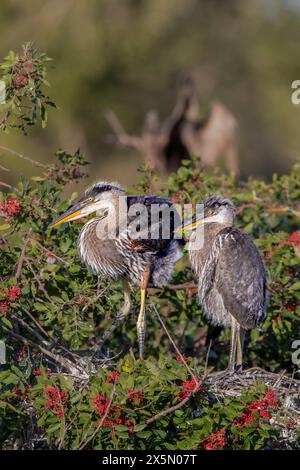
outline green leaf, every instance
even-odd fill
[[[11,226],[10,224],[6,223],[2,224],[0,226],[0,231],[4,231],[9,229]]]
[[[300,281],[299,281],[295,283],[291,286],[289,288],[290,291],[296,291],[300,290]]]

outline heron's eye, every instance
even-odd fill
[[[92,202],[93,200],[93,198],[92,197],[88,197],[85,201],[86,202]]]

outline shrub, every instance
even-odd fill
[[[226,368],[229,333],[207,325],[197,298],[193,276],[186,257],[178,263],[172,285],[164,289],[150,289],[151,300],[183,355],[172,349],[152,305],[148,306],[146,349],[147,361],[136,360],[137,346],[135,321],[138,305],[138,292],[130,318],[124,326],[115,331],[105,349],[105,358],[96,365],[76,352],[81,349],[88,351],[107,326],[122,304],[122,290],[118,283],[97,280],[81,263],[77,253],[76,242],[82,223],[65,225],[53,231],[47,228],[50,221],[69,206],[78,197],[75,191],[66,202],[61,196],[62,191],[84,178],[86,161],[79,150],[73,154],[60,150],[56,154],[56,164],[45,167],[43,174],[19,182],[15,191],[0,194],[0,242],[1,246],[0,317],[0,333],[7,352],[7,361],[0,374],[0,438],[3,448],[184,449],[222,449],[276,448],[283,446],[282,425],[289,429],[292,437],[288,445],[297,447],[297,422],[291,412],[285,408],[283,393],[275,395],[272,388],[278,377],[268,386],[257,380],[232,397],[218,393],[207,376],[206,359],[209,366],[218,369]],[[291,342],[300,337],[299,232],[297,228],[297,202],[300,196],[299,163],[295,164],[289,175],[274,175],[270,183],[255,179],[242,182],[217,170],[210,174],[202,169],[198,157],[184,162],[176,174],[171,175],[161,193],[179,203],[196,203],[215,192],[231,198],[237,206],[237,225],[251,235],[264,256],[269,277],[270,301],[267,318],[261,329],[251,331],[244,363],[249,367],[259,367],[278,374],[283,368],[292,373]],[[149,193],[156,192],[156,176],[146,168],[141,168],[141,177],[133,192]],[[210,339],[212,343],[208,359],[207,352]]]

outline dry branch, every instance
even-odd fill
[[[82,367],[79,363],[74,363],[68,359],[58,354],[51,351],[45,347],[38,344],[33,341],[26,338],[21,335],[11,331],[10,334],[11,336],[20,341],[27,346],[32,346],[32,347],[40,350],[43,354],[51,359],[60,365],[66,370],[70,373],[78,378],[89,378],[88,371],[87,373],[86,368]]]
[[[36,166],[41,168],[48,169],[48,166],[42,163],[31,158],[20,153],[19,152],[9,148],[2,145],[0,145],[0,149],[6,152],[8,152]]]
[[[120,145],[138,150],[143,156],[144,162],[154,169],[167,173],[178,169],[183,159],[189,158],[194,155],[200,156],[204,166],[214,166],[223,159],[227,169],[235,174],[239,174],[239,160],[236,139],[236,130],[237,124],[236,120],[227,107],[220,103],[216,102],[212,104],[210,112],[205,119],[199,119],[199,104],[195,84],[191,77],[185,76],[179,89],[176,104],[172,112],[163,122],[159,121],[157,112],[153,110],[146,113],[143,130],[141,136],[128,135],[123,126],[113,111],[106,112],[105,116],[114,133],[115,141]]]
[[[18,262],[17,269],[16,268],[15,278],[17,279],[19,278],[21,274],[22,268],[24,261],[26,250],[29,240],[29,239],[32,229],[30,228],[24,242],[21,252]]]

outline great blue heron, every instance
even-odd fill
[[[86,190],[84,197],[51,223],[49,227],[55,227],[65,222],[73,221],[95,213],[95,216],[84,225],[80,233],[78,241],[79,254],[86,265],[93,273],[114,279],[122,279],[124,288],[124,305],[117,314],[112,324],[104,333],[100,341],[93,349],[98,349],[124,319],[130,311],[131,303],[128,281],[140,286],[141,292],[140,310],[137,322],[140,358],[144,356],[145,320],[145,304],[147,287],[151,285],[156,286],[162,286],[168,283],[172,275],[175,263],[181,258],[181,240],[174,239],[174,229],[177,212],[170,210],[172,205],[171,201],[155,196],[125,196],[124,190],[116,183],[98,182]],[[115,221],[115,233],[109,230],[104,233],[102,223],[109,219],[112,214],[116,215],[110,222]],[[165,234],[162,230],[169,227],[170,231]],[[165,215],[167,227],[163,227]]]
[[[244,337],[246,330],[258,327],[265,318],[267,301],[266,273],[263,261],[257,248],[249,236],[233,226],[235,213],[234,205],[230,200],[217,196],[211,196],[204,201],[204,211],[203,216],[194,218],[190,223],[186,223],[183,228],[184,232],[192,230],[188,245],[190,262],[198,278],[199,298],[205,314],[214,325],[231,326],[231,341],[228,370],[233,371],[242,367],[242,357]],[[200,224],[205,224],[201,234],[204,238],[202,245],[196,230]]]

